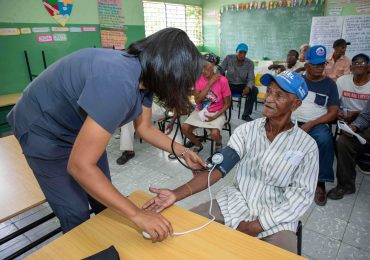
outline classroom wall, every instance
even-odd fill
[[[87,38],[76,44],[71,36],[69,41],[65,42],[62,48],[58,48],[56,44],[38,43],[35,39],[35,35],[7,36],[0,36],[0,69],[1,73],[0,80],[0,95],[21,92],[26,87],[29,82],[26,64],[24,57],[23,50],[27,49],[30,57],[33,73],[38,74],[43,70],[41,55],[41,50],[46,49],[46,56],[47,64],[49,65],[56,60],[78,49],[85,47],[100,46],[100,39],[98,33],[85,34]],[[53,18],[48,14],[43,5],[41,0],[20,0],[14,1],[4,0],[0,0],[0,28],[25,27],[46,26],[44,27],[59,26]],[[144,15],[143,11],[142,0],[122,0],[122,8],[125,21],[127,39],[127,45],[139,39],[145,37],[144,22]],[[75,0],[73,5],[72,14],[68,21],[67,26],[77,26],[88,25],[99,26],[97,4],[96,0]],[[166,2],[181,3],[198,5],[202,5],[203,0],[166,0]]]
[[[204,44],[204,48],[203,46],[204,51],[210,51],[216,53],[220,56],[219,41],[219,36],[218,21],[219,11],[221,6],[234,4],[238,4],[242,2],[246,2],[248,1],[228,0],[203,0],[203,26]],[[326,0],[332,4],[339,3],[337,4],[343,6],[343,15],[354,15],[358,14],[353,7],[353,5],[341,5],[342,0]],[[261,2],[266,0],[254,0],[254,2]],[[325,7],[325,15],[328,15],[328,11]],[[291,25],[294,26],[294,23]],[[362,0],[365,2],[366,0]]]

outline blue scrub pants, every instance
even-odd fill
[[[90,196],[67,172],[67,167],[68,159],[54,160],[47,160],[26,156],[27,161],[35,176],[50,206],[60,221],[63,232],[65,233],[89,219],[90,215],[89,206],[90,205],[95,215],[105,209],[105,206],[100,203]],[[97,163],[98,166],[109,180],[111,181],[107,155],[105,151]]]

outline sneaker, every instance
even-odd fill
[[[249,122],[255,120],[252,118],[248,115],[242,115],[242,120]]]
[[[338,186],[330,190],[327,194],[327,196],[329,199],[336,200],[342,199],[344,196],[345,195],[351,194],[355,193],[355,189],[346,189]]]
[[[314,199],[315,203],[319,206],[325,206],[327,202],[327,198],[325,189],[321,187],[317,186],[315,193],[315,195]]]
[[[135,156],[135,152],[133,151],[124,151],[120,157],[116,160],[116,162],[118,165],[122,165],[126,163],[132,158]]]

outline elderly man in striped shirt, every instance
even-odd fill
[[[224,160],[216,166],[209,179],[212,185],[223,177],[239,162],[233,185],[223,188],[212,203],[214,205],[212,211],[217,221],[237,230],[293,252],[297,252],[297,239],[295,233],[299,220],[309,207],[313,201],[318,175],[318,148],[316,142],[306,133],[295,124],[291,123],[291,115],[301,104],[309,91],[304,80],[298,73],[285,71],[276,76],[265,74],[260,81],[267,86],[265,105],[263,111],[264,117],[241,125],[235,130],[227,146],[221,150]],[[189,182],[173,190],[149,188],[158,195],[142,207],[159,212],[176,202],[202,190],[208,187],[208,172],[200,172]],[[210,201],[191,210],[197,213],[208,217],[208,210]]]

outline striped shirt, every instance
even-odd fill
[[[292,128],[277,135],[271,143],[266,135],[265,126],[266,118],[261,118],[242,125],[237,128],[231,137],[228,145],[236,151],[241,158],[239,166],[232,186],[223,188],[217,195],[217,201],[225,220],[225,225],[236,229],[241,221],[252,221],[258,218],[264,231],[259,234],[258,238],[266,237],[283,230],[290,230],[295,232],[299,220],[312,203],[317,182],[319,167],[318,162],[319,156],[316,142],[306,133],[296,125]]]

